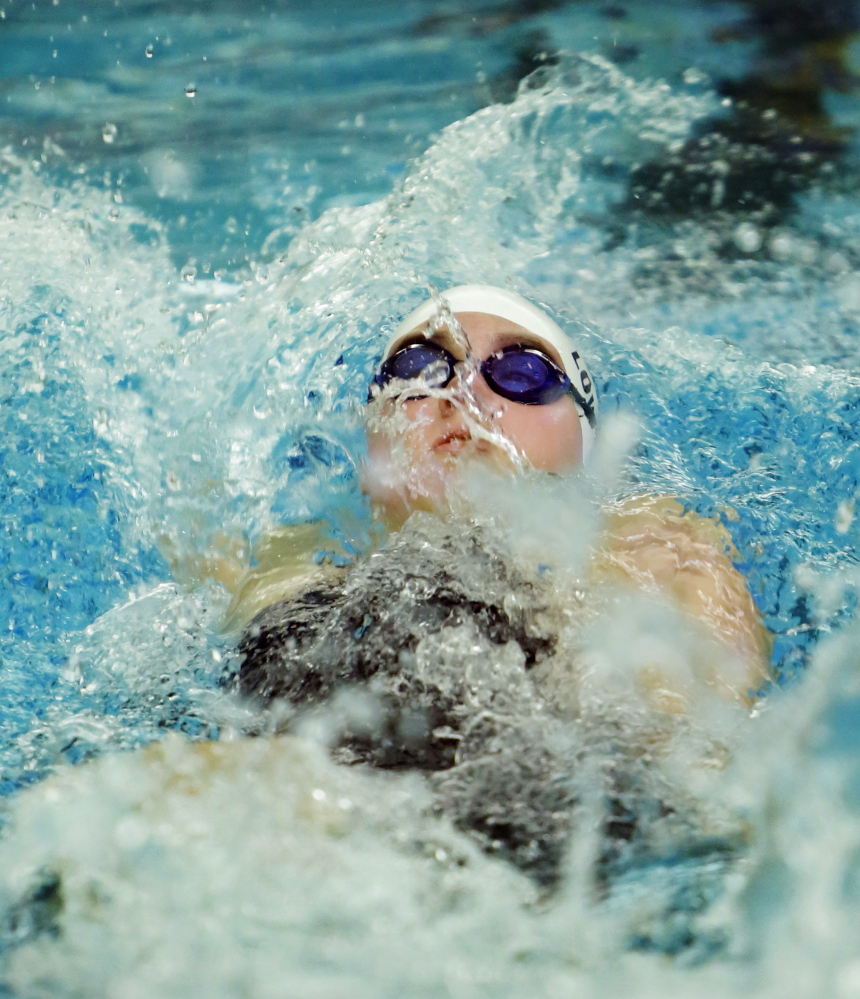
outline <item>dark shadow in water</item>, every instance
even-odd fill
[[[491,3],[470,8],[450,9],[421,18],[413,25],[413,34],[420,35],[448,34],[459,31],[471,37],[486,37],[513,27],[540,15],[562,9],[577,0],[514,0],[514,2]],[[489,81],[489,94],[493,102],[507,102],[513,99],[522,80],[542,65],[558,62],[558,53],[546,29],[523,26],[523,30],[510,50],[511,62]]]
[[[747,0],[748,18],[719,34],[726,39],[757,39],[760,43],[759,52],[749,72],[741,80],[723,84],[720,90],[728,96],[760,111],[775,109],[783,120],[791,123],[803,137],[838,146],[845,138],[833,126],[823,104],[826,90],[849,93],[857,89],[858,77],[847,65],[848,46],[860,27],[860,11],[856,0]]]
[[[852,130],[835,125],[825,105],[828,92],[855,93],[860,79],[848,66],[848,48],[860,28],[859,0],[745,0],[745,16],[713,33],[713,42],[754,41],[759,45],[746,74],[739,79],[717,78],[716,91],[732,101],[724,113],[703,123],[681,150],[637,167],[630,176],[627,197],[610,223],[608,249],[624,240],[631,222],[642,221],[671,224],[688,218],[717,219],[733,229],[740,214],[766,231],[785,223],[794,210],[796,196],[822,180],[837,162],[844,160]],[[415,22],[415,34],[462,33],[482,37],[520,25],[521,30],[509,49],[510,63],[489,82],[489,95],[498,103],[512,100],[521,81],[541,66],[558,63],[559,53],[546,29],[527,21],[580,0],[522,0],[471,7],[449,8]],[[625,43],[605,49],[607,57],[620,66],[632,63],[641,55],[638,45]],[[629,15],[624,3],[607,3],[598,12],[608,21],[625,21]],[[724,255],[744,253],[727,237]]]
[[[673,223],[688,218],[719,220],[733,228],[741,216],[756,223],[764,232],[786,222],[794,210],[797,195],[835,175],[834,165],[849,169],[845,159],[853,130],[835,125],[825,105],[828,92],[855,93],[860,79],[846,64],[849,47],[860,28],[860,4],[854,0],[746,0],[747,17],[715,33],[715,41],[751,40],[760,43],[746,74],[739,79],[716,79],[716,91],[732,101],[724,113],[703,123],[680,151],[641,165],[631,173],[627,197],[617,215],[609,247],[623,241],[631,220]],[[722,251],[729,256],[745,252],[727,237]]]

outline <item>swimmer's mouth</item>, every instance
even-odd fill
[[[433,446],[433,451],[449,454],[459,454],[472,440],[470,432],[464,428],[459,428],[450,431],[439,437]]]
[[[468,429],[460,428],[450,431],[439,437],[433,446],[433,451],[440,454],[457,455],[468,447],[470,451],[476,454],[488,454],[492,448],[491,443],[481,438],[473,438]]]

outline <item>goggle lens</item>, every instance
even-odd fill
[[[555,401],[570,391],[570,383],[564,372],[539,350],[519,345],[513,345],[492,356],[482,363],[482,372],[489,386],[499,395],[512,401],[529,405],[544,405]]]
[[[382,386],[395,379],[407,381],[422,378],[429,387],[440,388],[448,384],[453,377],[456,360],[445,348],[432,342],[406,344],[384,361],[375,380],[376,384]]]

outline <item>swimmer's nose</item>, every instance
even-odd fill
[[[463,417],[462,407],[454,399],[444,398],[438,398],[438,410],[439,418],[447,428],[446,433],[462,440],[469,440],[471,436],[467,422]]]
[[[478,411],[486,417],[492,418],[497,415],[500,400],[485,381],[483,376],[478,370],[467,374],[458,370],[450,385],[454,399],[461,398],[471,410],[477,407]]]

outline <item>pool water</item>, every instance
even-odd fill
[[[774,97],[784,51],[764,29],[766,4],[432,3],[317,4],[4,2],[1,14],[0,285],[4,445],[0,452],[5,562],[0,787],[4,794],[2,979],[13,995],[204,996],[570,995],[860,995],[858,697],[854,612],[858,573],[860,241],[855,102],[846,81],[854,56],[852,5],[822,5],[818,17],[836,19],[812,114],[758,108],[750,93]],[[508,285],[544,303],[573,328],[598,379],[606,436],[595,472],[563,494],[512,488],[496,512],[576,568],[596,497],[661,490],[728,525],[753,596],[774,636],[774,685],[747,726],[706,702],[694,719],[692,741],[725,726],[735,754],[729,768],[708,773],[674,760],[717,829],[729,814],[745,846],[734,853],[672,841],[662,853],[619,873],[610,892],[596,897],[589,874],[601,849],[585,776],[577,829],[553,898],[434,813],[427,781],[333,767],[313,738],[245,742],[220,764],[221,747],[268,724],[231,692],[237,641],[221,628],[230,595],[195,569],[201,559],[249,547],[275,525],[327,518],[334,547],[353,553],[370,543],[370,515],[358,488],[366,382],[386,337],[403,313],[435,287],[468,281]],[[678,623],[635,607],[603,650],[622,671],[646,640],[683,645]]]

